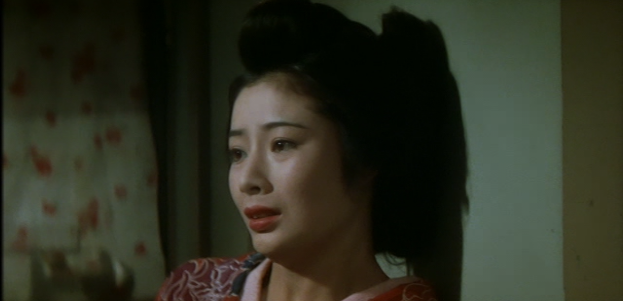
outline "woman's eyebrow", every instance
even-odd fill
[[[301,124],[291,122],[283,121],[276,121],[274,122],[270,122],[263,125],[262,128],[266,130],[269,130],[274,128],[287,126],[288,127],[295,127],[303,129],[307,129],[309,128]]]
[[[285,121],[276,121],[274,122],[270,122],[263,125],[262,124],[262,129],[266,130],[270,130],[279,127],[294,127],[304,129],[308,129],[308,127],[298,123],[289,122]],[[242,129],[230,129],[228,137],[230,138],[236,136],[243,136],[246,132]]]
[[[244,130],[242,130],[232,129],[231,131],[230,129],[228,136],[229,138],[237,136],[242,136],[244,134]]]

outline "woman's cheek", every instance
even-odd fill
[[[233,200],[235,205],[240,209],[240,205],[241,193],[238,187],[239,187],[238,177],[236,176],[236,172],[231,170],[230,169],[229,178],[228,176],[230,194]]]

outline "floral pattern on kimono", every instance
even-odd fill
[[[260,301],[261,281],[272,263],[269,259],[263,260],[258,267],[251,271],[247,278],[242,295],[232,294],[236,278],[249,271],[245,267],[245,261],[249,260],[252,255],[247,255],[237,258],[205,258],[192,260],[175,269],[163,284],[155,301]],[[342,301],[437,301],[434,291],[428,282],[418,277],[401,277],[403,278],[390,279],[373,287],[349,296]]]

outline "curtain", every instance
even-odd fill
[[[150,124],[142,66],[141,34],[136,1],[14,1],[3,1],[4,27],[3,80],[3,300],[52,299],[56,296],[69,296],[65,300],[91,294],[106,295],[121,300],[130,294],[138,298],[152,298],[164,278],[164,260],[159,236],[157,198],[158,171]]]

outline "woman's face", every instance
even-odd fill
[[[312,251],[348,237],[366,235],[369,216],[367,202],[359,199],[358,194],[347,188],[343,179],[341,144],[336,124],[314,111],[314,99],[291,91],[281,78],[271,78],[259,82],[242,90],[234,104],[228,144],[232,161],[229,174],[230,192],[251,234],[255,249],[269,256],[278,256],[282,254],[299,254]]]

